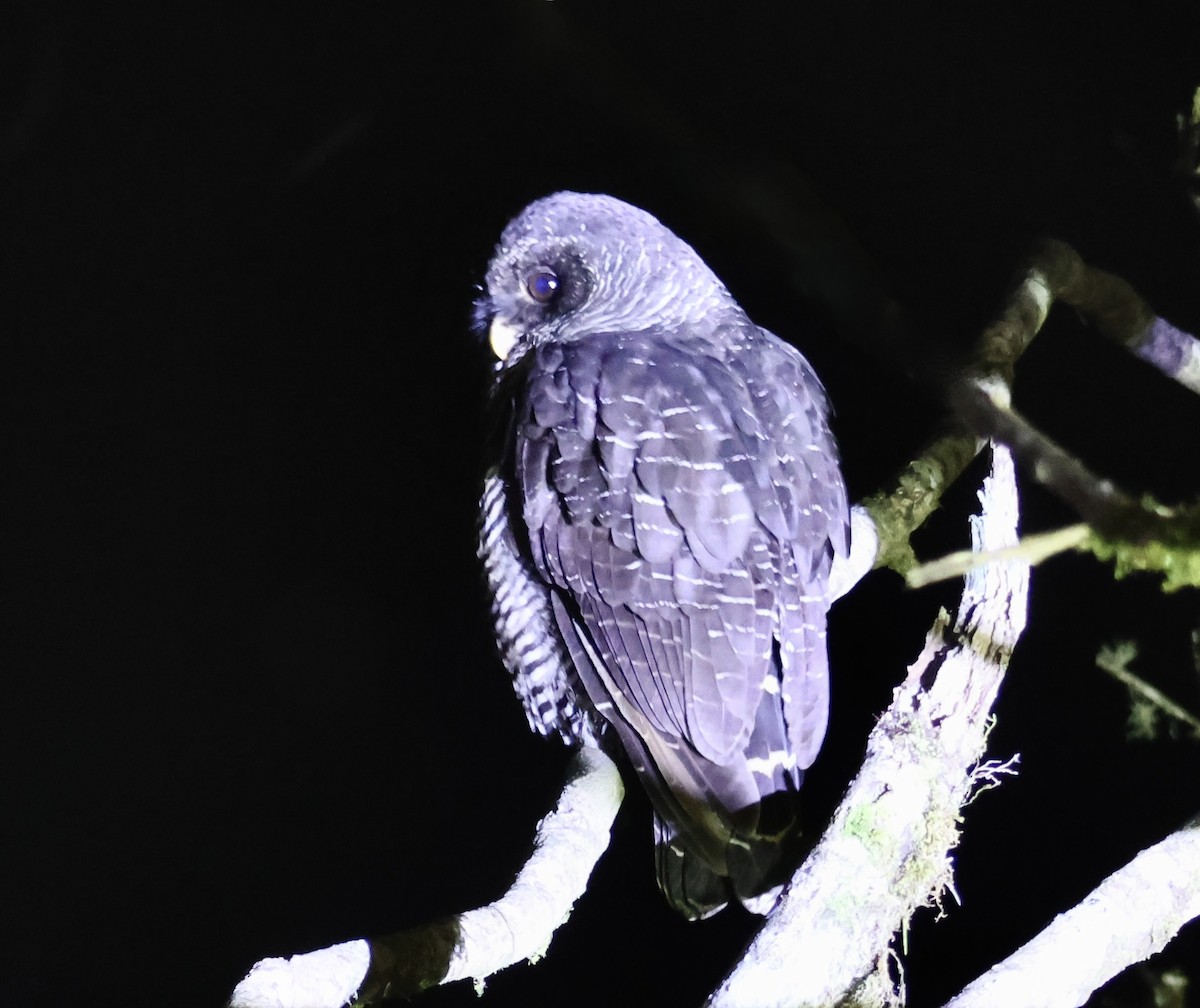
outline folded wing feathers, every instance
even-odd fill
[[[666,781],[668,788],[706,789],[731,816],[749,799],[798,783],[823,738],[828,700],[823,584],[834,552],[846,551],[845,499],[815,378],[800,356],[762,331],[741,332],[742,346],[719,361],[667,340],[616,335],[539,349],[518,439],[525,514],[539,571],[574,598],[582,627],[612,684],[632,701],[650,729],[690,743],[695,756],[661,758],[709,781]]]

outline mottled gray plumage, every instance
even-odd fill
[[[848,554],[848,507],[820,383],[799,352],[752,323],[693,250],[645,212],[608,196],[560,193],[532,203],[506,228],[490,265],[479,313],[500,356],[493,393],[500,438],[482,501],[481,552],[491,590],[499,647],[534,730],[593,745],[610,725],[654,802],[659,882],[671,903],[690,917],[704,916],[734,897],[761,910],[791,864],[796,792],[824,737],[829,695],[825,632],[830,568],[835,554]]]

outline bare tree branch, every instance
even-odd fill
[[[227,1008],[339,1008],[353,1000],[365,1005],[388,996],[413,995],[428,987],[461,979],[481,980],[517,962],[541,958],[557,928],[567,920],[574,903],[585,890],[593,867],[609,843],[609,831],[624,794],[620,776],[613,762],[597,748],[581,748],[576,754],[556,808],[538,825],[533,853],[506,894],[488,906],[387,936],[353,941],[287,959],[272,958],[259,961],[234,991]]]
[[[1193,392],[1200,394],[1200,341],[1160,318],[1155,318],[1138,344],[1131,348],[1136,355]]]
[[[1085,263],[1074,249],[1062,242],[1050,240],[1043,243],[1033,256],[1034,268],[1042,274],[1053,297],[1079,310],[1094,323],[1101,334],[1116,342],[1194,392],[1200,393],[1200,341],[1159,318],[1128,282]]]
[[[990,433],[973,430],[960,416],[925,448],[921,455],[900,473],[894,490],[875,493],[862,502],[878,529],[879,546],[876,567],[890,567],[905,576],[916,563],[909,539],[938,506],[943,492],[956,480],[984,446]],[[968,367],[949,386],[950,405],[963,387],[987,389],[1007,401],[1016,363],[1044,324],[1053,298],[1043,272],[1036,265],[1029,268],[1019,286],[1009,295],[998,316],[977,339]]]
[[[1162,950],[1187,922],[1200,916],[1200,817],[1140,854],[1108,878],[1078,905],[1055,919],[1046,929],[1007,959],[993,967],[946,1004],[945,1008],[990,1008],[997,1005],[1019,1005],[1040,1008],[1072,1008],[1085,1002],[1091,992],[1126,968]]]
[[[1054,538],[1053,547],[1066,548],[1072,538],[1102,561],[1113,563],[1117,577],[1138,569],[1162,574],[1164,590],[1200,586],[1200,506],[1167,507],[1149,498],[1136,499],[1090,471],[1075,457],[1025,420],[1010,404],[1014,365],[1042,326],[1055,298],[1084,312],[1101,333],[1123,345],[1193,391],[1200,391],[1200,341],[1159,319],[1126,281],[1085,264],[1068,244],[1047,240],[1035,250],[1022,280],[1008,298],[999,315],[977,341],[970,364],[947,387],[946,394],[955,416],[965,429],[945,434],[901,476],[896,492],[876,494],[864,502],[879,528],[880,548],[876,564],[890,566],[909,578],[916,563],[907,539],[935,507],[945,486],[959,475],[985,437],[1008,445],[1024,468],[1076,510],[1091,529],[1085,538],[1075,529]],[[928,583],[930,571],[925,569],[911,583]],[[963,567],[957,557],[948,570]]]
[[[965,383],[954,398],[955,411],[974,429],[987,432],[1012,449],[1015,456],[1037,481],[1051,490],[1093,527],[1117,531],[1124,527],[1131,514],[1139,510],[1138,502],[1121,491],[1112,483],[1097,476],[1066,450],[1035,428],[1007,403],[1007,390],[998,391]]]
[[[1075,457],[1038,430],[1007,404],[1005,393],[964,385],[957,399],[959,415],[979,431],[988,433],[1011,447],[1025,469],[1078,512],[1088,523],[1092,532],[1080,545],[1101,560],[1113,563],[1117,577],[1138,569],[1162,574],[1164,590],[1200,586],[1200,505],[1167,507],[1147,497],[1137,501],[1110,482],[1094,474]]]
[[[816,849],[799,870],[778,907],[743,958],[709,1000],[711,1008],[833,1005],[874,976],[886,973],[889,942],[916,908],[937,899],[952,881],[950,852],[957,842],[961,809],[979,778],[995,779],[990,766],[980,767],[992,705],[1013,647],[1025,624],[1029,566],[1014,562],[991,565],[969,573],[955,627],[944,614],[933,626],[924,649],[869,738],[866,760]],[[981,492],[982,514],[971,522],[975,549],[999,549],[1015,541],[1018,506],[1013,466],[1006,448],[996,448],[992,473]]]
[[[870,515],[877,531],[878,554],[875,560],[875,567],[888,567],[904,575],[917,563],[910,542],[910,537],[938,506],[942,494],[961,474],[985,442],[960,430],[946,433],[932,442],[915,461],[911,462],[897,477],[895,490],[877,492],[865,499],[862,506]]]

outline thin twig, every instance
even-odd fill
[[[1196,738],[1200,739],[1200,719],[1140,677],[1129,671],[1128,664],[1136,655],[1136,648],[1128,642],[1121,642],[1111,647],[1101,648],[1095,660],[1098,667],[1120,682],[1161,714],[1188,727]]]
[[[989,563],[1019,560],[1035,566],[1049,557],[1078,547],[1086,542],[1091,533],[1087,524],[1076,524],[1065,528],[1023,537],[1012,547],[981,553],[968,550],[958,551],[911,569],[905,577],[907,586],[915,589],[963,575],[973,568]]]

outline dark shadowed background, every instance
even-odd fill
[[[475,285],[503,224],[530,199],[562,187],[609,192],[646,207],[698,248],[756,320],[801,346],[827,382],[854,497],[879,487],[935,427],[939,410],[896,370],[845,339],[884,291],[904,307],[914,331],[948,348],[964,346],[996,307],[1022,252],[1037,234],[1056,235],[1131,282],[1176,324],[1200,332],[1200,221],[1173,172],[1175,120],[1200,82],[1196,4],[1116,5],[559,3],[93,4],[24,0],[0,13],[0,306],[3,598],[0,643],[0,1006],[219,1006],[253,961],[407,926],[496,898],[517,868],[562,776],[562,747],[531,737],[492,647],[473,546],[488,352],[466,329]],[[1161,598],[1149,578],[1116,583],[1094,562],[1061,558],[1035,574],[1030,626],[1000,699],[991,755],[1022,754],[1022,774],[968,809],[954,905],[918,915],[908,936],[908,985],[915,1008],[936,1005],[1200,806],[1197,745],[1125,741],[1126,693],[1092,665],[1099,645],[1127,637],[1143,647],[1134,669],[1194,710],[1200,699],[1190,635],[1200,624],[1196,593]],[[588,893],[541,963],[492,978],[484,1004],[697,1004],[736,956],[754,923],[738,910],[698,925],[675,918],[654,888],[647,803],[633,790]],[[1060,308],[1021,367],[1016,401],[1037,423],[1128,489],[1178,501],[1200,493],[1200,401],[1106,345]],[[833,611],[834,718],[825,751],[808,778],[810,827],[818,831],[856,765],[866,733],[953,587],[914,593],[880,572]],[[974,486],[963,485],[917,542],[924,557],[964,545]],[[1042,491],[1027,491],[1026,529],[1055,528],[1073,516]],[[1200,966],[1196,925],[1166,953],[1166,964]],[[476,1004],[469,985],[428,993],[429,1006]]]

